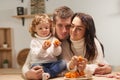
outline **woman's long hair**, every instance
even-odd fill
[[[85,56],[85,58],[89,59],[87,60],[90,61],[94,60],[94,58],[95,58],[97,54],[96,51],[96,47],[94,39],[95,37],[97,39],[96,35],[96,31],[95,26],[93,19],[90,15],[83,13],[75,13],[72,18],[71,23],[73,21],[74,17],[78,17],[82,22],[85,27],[86,31],[84,36],[85,40],[85,45],[86,49],[85,53],[86,51]],[[101,46],[103,51],[103,56],[104,54],[104,48],[101,42],[98,40]],[[72,49],[71,48],[71,44],[70,47],[71,51]]]

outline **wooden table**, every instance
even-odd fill
[[[22,73],[21,69],[17,69],[13,68],[15,69],[11,68],[0,68],[0,75],[3,75],[12,74],[10,75],[15,74],[21,74]]]
[[[22,72],[21,69],[17,69],[5,68],[1,68],[0,71],[0,80],[24,80],[22,76]]]
[[[24,80],[23,76],[22,78],[22,73],[20,69],[0,69],[0,80]],[[92,80],[120,80],[120,79],[110,78],[103,77],[99,77],[93,76]],[[51,79],[49,80],[64,80],[64,78],[63,77],[60,77]],[[116,72],[111,73],[114,74],[116,74]],[[75,80],[75,79],[74,78],[74,80]]]
[[[21,75],[0,75],[0,80],[24,80]],[[99,77],[93,77],[93,79],[91,80],[120,80],[120,79],[111,78]],[[61,77],[59,78],[49,79],[52,80],[65,80],[63,79],[65,78]],[[72,79],[71,78],[71,80],[72,80]],[[74,80],[75,80],[75,79],[74,78]]]
[[[120,79],[111,78],[101,77],[96,77],[94,75],[92,79],[85,79],[88,80],[120,80]],[[65,78],[61,77],[59,78],[49,79],[52,80],[65,80],[63,79]],[[69,79],[72,80],[85,80],[83,79]],[[68,80],[68,79],[67,78],[67,80]]]
[[[90,79],[64,79],[64,77],[60,77],[51,79],[49,80],[120,80],[120,79],[112,78],[108,78],[105,76],[111,75],[115,75],[119,72],[112,72],[111,74],[103,75],[101,75],[105,77],[100,77],[99,75],[99,78],[97,74],[97,76],[94,76]]]

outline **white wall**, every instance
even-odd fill
[[[24,0],[24,3],[19,2],[22,0],[1,0],[0,3],[0,27],[11,27],[12,29],[12,35],[13,39],[12,37],[13,51],[13,67],[16,67],[16,57],[20,50],[23,50],[21,49],[29,47],[29,45],[31,38],[28,31],[28,27],[30,22],[30,19],[26,19],[25,24],[25,26],[22,26],[22,22],[21,19],[15,18],[11,16],[13,16],[17,15],[16,8],[16,7],[21,6],[25,7],[26,8],[30,6],[28,6],[29,4],[29,0]]]
[[[119,49],[120,43],[120,36],[118,36],[120,33],[120,31],[118,31],[120,28],[119,29],[120,23],[120,0],[45,0],[46,4],[46,13],[51,13],[55,10],[54,9],[60,6],[65,5],[74,10],[72,11],[79,12],[84,12],[89,14],[92,15],[95,21],[96,29],[98,38],[101,40],[104,45],[105,49],[105,57],[108,62],[112,65],[120,65],[119,61],[120,53],[119,55],[120,51]],[[22,0],[1,0],[0,3],[0,27],[11,27],[13,30],[13,45],[14,50],[13,53],[14,57],[13,62],[14,63],[13,67],[17,67],[16,66],[15,60],[16,56],[20,50],[24,48],[29,47],[29,42],[30,44],[31,37],[28,31],[28,27],[31,21],[31,19],[26,19],[25,22],[25,26],[22,26],[22,22],[21,19],[13,18],[12,16],[16,15],[16,7],[21,6],[25,7],[26,8],[31,8],[29,7],[30,1],[28,0],[24,0],[24,3],[19,2]]]
[[[105,49],[105,57],[108,62],[112,65],[118,66],[119,65],[120,65],[119,61],[120,55],[120,48],[119,50],[120,42],[120,35],[119,37],[120,31],[119,32],[120,26],[119,28],[120,24],[120,0],[59,0],[61,1],[53,0],[49,0],[47,1],[46,2],[46,9],[47,13],[52,13],[56,7],[58,7],[64,5],[68,6],[72,9],[73,9],[74,12],[84,12],[90,14],[92,16],[93,16],[95,22],[97,34],[98,37],[103,44]],[[54,5],[54,7],[52,6],[50,5]]]

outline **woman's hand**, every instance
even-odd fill
[[[98,64],[98,69],[97,67],[94,73],[95,74],[102,74],[100,75],[111,73],[112,69],[110,65],[104,64]]]
[[[83,58],[82,61],[78,61],[77,66],[77,68],[79,72],[84,71],[85,67],[86,69],[87,59]]]
[[[76,65],[78,72],[79,70],[79,72],[84,70],[86,66],[87,62],[87,59],[80,57],[82,56],[77,57],[79,56],[73,56],[70,62],[70,67],[69,65],[70,69],[74,69]]]
[[[69,68],[71,69],[71,70],[75,68],[75,66],[77,66],[78,57],[77,56],[73,56],[70,62]]]
[[[27,72],[26,71],[25,76],[28,80],[29,79],[37,80],[42,79],[42,73],[44,72],[41,66],[35,66]]]

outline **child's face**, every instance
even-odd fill
[[[42,23],[44,24],[38,24],[35,28],[35,32],[36,32],[38,36],[43,37],[45,37],[49,35],[50,33],[50,24]]]

